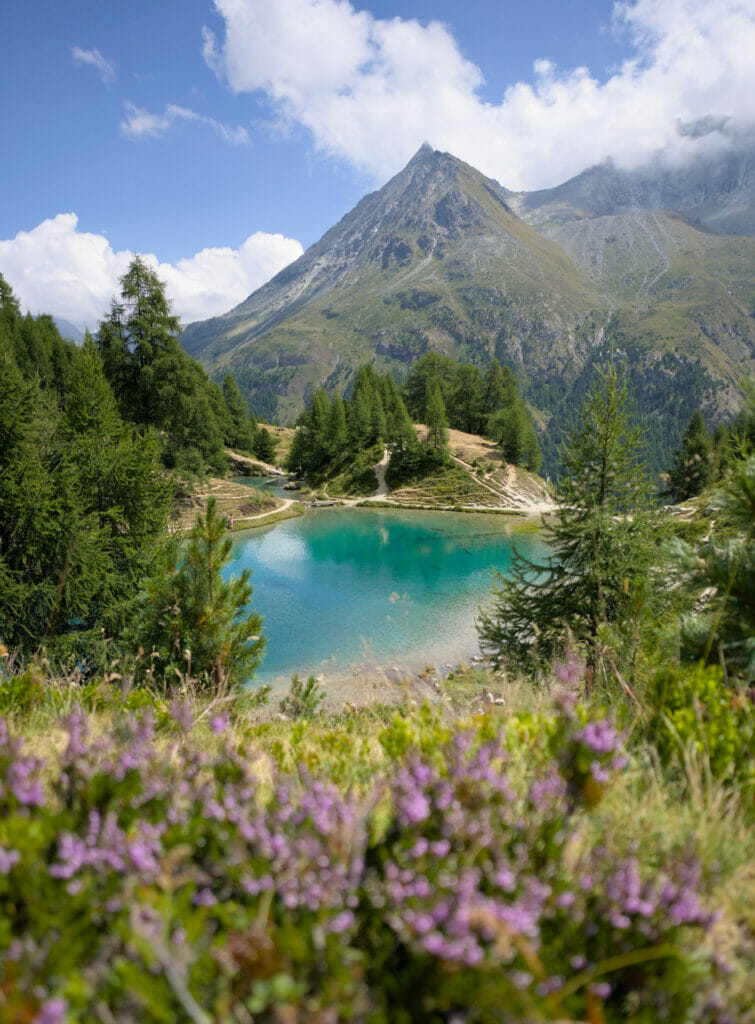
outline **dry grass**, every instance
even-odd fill
[[[278,443],[275,460],[277,465],[283,465],[285,462],[289,453],[295,432],[295,428],[266,424],[259,424],[265,427],[271,433]]]
[[[222,515],[231,515],[234,519],[234,524],[237,528],[240,521],[268,513],[272,513],[284,507],[284,501],[268,493],[230,480],[218,478],[210,478],[206,484],[199,485],[194,492],[181,498],[171,518],[171,526],[175,529],[187,529],[193,526],[197,513],[206,511],[207,499],[211,496],[215,497],[217,510]]]

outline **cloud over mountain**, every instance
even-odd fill
[[[76,63],[91,66],[98,70],[104,84],[110,83],[115,77],[116,68],[114,62],[105,58],[97,48],[86,50],[78,46],[74,46],[71,51],[71,55]]]
[[[535,61],[533,82],[512,84],[498,104],[481,99],[482,72],[462,54],[449,28],[437,22],[377,18],[342,0],[214,0],[225,23],[222,39],[204,29],[205,61],[238,93],[265,93],[280,121],[304,125],[320,150],[346,160],[382,180],[398,169],[424,139],[465,159],[513,189],[549,187],[606,158],[631,167],[661,151],[682,159],[695,147],[721,145],[727,133],[755,121],[755,7],[752,0],[631,0],[614,4],[614,25],[628,37],[633,54],[603,82],[587,68],[559,69],[546,60]],[[712,129],[704,136],[679,130],[679,125],[708,123]]]
[[[193,122],[210,127],[224,141],[232,144],[243,145],[249,144],[250,140],[248,130],[242,126],[228,126],[206,115],[200,114],[188,108],[173,104],[167,104],[162,114],[155,114],[137,106],[129,101],[124,101],[124,116],[120,125],[121,132],[127,139],[136,140],[146,138],[159,138],[181,123]]]
[[[77,214],[67,213],[43,221],[30,231],[21,231],[14,238],[0,241],[0,271],[13,289],[23,308],[35,314],[47,312],[66,319],[78,326],[94,329],[108,310],[112,297],[118,292],[118,280],[135,254],[128,250],[115,251],[103,235],[79,231]],[[166,283],[166,290],[175,312],[184,323],[221,314],[232,304],[240,301],[300,255],[303,251],[299,242],[281,235],[255,232],[238,248],[207,248],[174,264],[160,262],[155,255],[146,255],[145,259]]]

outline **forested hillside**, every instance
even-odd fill
[[[727,161],[705,160],[676,177],[655,164],[630,173],[609,165],[598,166],[557,188],[541,193],[514,193],[451,155],[424,146],[397,176],[365,198],[301,257],[224,316],[188,326],[181,343],[217,377],[231,370],[254,411],[291,423],[316,386],[343,397],[353,385],[358,368],[365,363],[403,383],[413,363],[425,354],[449,356],[485,372],[493,357],[513,371],[521,395],[535,417],[546,472],[553,474],[559,466],[559,447],[590,384],[615,355],[631,366],[638,415],[647,426],[647,455],[655,473],[665,468],[692,412],[699,407],[712,424],[728,418],[742,405],[741,381],[755,365],[755,241],[752,237],[753,159],[745,140],[744,149]]]

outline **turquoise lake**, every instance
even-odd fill
[[[490,596],[493,568],[505,573],[515,540],[521,551],[538,556],[545,550],[534,523],[519,518],[487,515],[360,509],[318,509],[274,526],[235,534],[228,574],[250,568],[254,590],[253,605],[264,617],[264,633],[268,640],[264,660],[254,679],[259,682],[287,681],[293,672],[338,678],[371,668],[417,670],[427,663],[440,666],[479,654],[475,624],[480,604]]]

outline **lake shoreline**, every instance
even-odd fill
[[[435,675],[446,675],[460,664],[478,664],[481,657],[476,623],[491,594],[495,571],[507,571],[515,542],[527,554],[540,554],[539,519],[535,516],[490,514],[492,510],[444,511],[397,508],[367,503],[357,512],[348,507],[315,508],[308,515],[267,529],[240,530],[233,534],[234,554],[227,573],[251,569],[255,606],[265,619],[264,632],[269,638],[268,654],[253,683],[273,686],[276,692],[288,690],[293,673],[305,679],[312,675],[337,694],[337,700],[362,699],[361,693],[376,685],[386,691],[423,676],[430,665]]]

